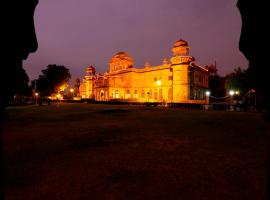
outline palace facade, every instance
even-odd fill
[[[96,74],[96,69],[92,66],[86,67],[86,75],[83,80],[80,87],[80,94],[82,98],[89,99],[93,99],[97,101],[113,101],[117,100],[121,101],[138,102],[152,102],[175,103],[188,103],[205,104],[207,100],[205,92],[208,88],[208,71],[207,69],[196,64],[194,57],[189,55],[189,47],[187,42],[181,39],[176,41],[172,49],[173,54],[169,63],[165,58],[160,66],[151,66],[147,64],[142,68],[135,68],[134,66],[132,57],[124,52],[120,52],[113,56],[109,63],[109,72],[107,72],[102,75]]]

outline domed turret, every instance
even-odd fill
[[[189,56],[189,49],[188,42],[182,39],[175,41],[173,48],[172,47],[173,57],[171,59],[171,63],[174,65],[183,64],[187,64],[195,60],[194,59],[192,56]]]
[[[118,53],[114,55],[111,59],[109,63],[110,67],[110,72],[121,70],[127,69],[133,66],[133,60],[130,55],[125,52],[118,52]]]
[[[176,41],[174,45],[174,47],[184,46],[188,46],[188,42],[184,40],[180,39],[181,40]]]
[[[94,67],[91,65],[87,67],[86,70],[87,75],[94,75],[96,71]]]
[[[91,65],[87,67],[86,70],[86,74],[85,79],[88,80],[92,79],[95,75],[96,71],[94,67]]]
[[[175,42],[173,47],[172,50],[174,56],[188,56],[189,54],[189,49],[188,42],[182,39],[179,40]]]

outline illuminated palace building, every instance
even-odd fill
[[[187,42],[183,40],[178,40],[174,45],[172,49],[173,55],[169,63],[165,58],[162,64],[157,66],[151,66],[147,64],[142,68],[135,68],[133,65],[133,59],[126,52],[120,52],[113,56],[109,63],[110,70],[102,75],[96,74],[95,68],[91,66],[86,68],[86,75],[83,80],[80,87],[80,94],[82,98],[89,99],[93,99],[97,101],[113,101],[117,100],[121,101],[138,102],[151,102],[174,103],[191,103],[202,104],[206,103],[206,99],[205,92],[208,87],[208,71],[194,62],[195,61],[194,57],[189,56],[189,47]]]

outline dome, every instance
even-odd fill
[[[87,67],[86,70],[87,73],[95,73],[96,72],[95,68],[91,65]]]
[[[132,58],[131,57],[128,53],[122,51],[120,52],[119,52],[113,56],[110,62],[113,62],[117,60],[127,60],[132,62]]]
[[[172,50],[174,56],[188,56],[189,54],[189,49],[188,42],[182,39],[179,40],[175,42],[173,47]]]
[[[109,63],[110,67],[110,72],[121,70],[124,70],[132,67],[133,65],[133,60],[129,54],[125,52],[118,52],[118,53],[114,55],[111,59]]]
[[[96,71],[96,69],[91,65],[87,67],[86,66],[86,71],[89,72]]]
[[[184,46],[188,46],[188,42],[182,39],[179,40],[174,43],[174,47]]]

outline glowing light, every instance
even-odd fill
[[[56,97],[59,98],[62,96],[59,94],[57,94]]]
[[[206,96],[210,96],[211,92],[210,94],[210,91],[207,91],[205,92]]]
[[[156,83],[159,87],[162,83],[161,80],[157,80]]]
[[[64,84],[59,87],[59,91],[63,91],[69,86],[66,84]]]
[[[39,92],[38,94],[36,91],[35,96],[39,96]]]
[[[74,91],[73,87],[72,89],[71,87],[70,92],[73,93]]]
[[[232,96],[236,93],[235,92],[234,90],[230,90],[229,93],[230,96]]]
[[[239,93],[239,91],[235,91],[235,94],[238,95]]]

